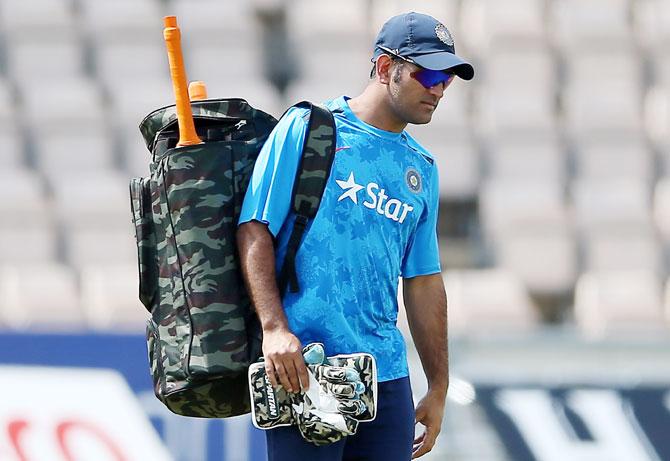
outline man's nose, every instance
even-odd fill
[[[445,89],[445,83],[441,82],[429,88],[428,91],[435,96],[435,97],[440,98],[442,97]]]

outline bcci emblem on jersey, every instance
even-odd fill
[[[422,186],[421,182],[421,178],[418,172],[415,169],[411,168],[405,174],[406,183],[408,187],[412,192],[417,193],[421,192]]]

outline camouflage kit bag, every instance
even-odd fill
[[[247,373],[249,365],[258,359],[261,349],[261,331],[241,277],[235,237],[241,206],[258,153],[277,121],[271,116],[252,107],[243,99],[210,99],[192,102],[193,119],[202,144],[178,147],[179,134],[175,106],[164,107],[149,114],[140,124],[140,130],[151,155],[148,177],[131,179],[130,184],[131,205],[138,251],[140,300],[151,314],[147,324],[147,346],[155,395],[173,412],[185,416],[221,418],[247,413],[250,407]],[[334,156],[335,132],[332,114],[323,107],[303,102],[296,105],[310,109],[307,135],[293,193],[293,211],[297,213],[297,222],[306,222],[316,214]],[[292,256],[288,254],[280,282],[294,279],[294,258],[305,226],[295,225],[293,233],[297,244]]]

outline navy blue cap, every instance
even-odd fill
[[[424,68],[434,70],[447,70],[451,71],[464,80],[471,80],[474,75],[474,69],[472,65],[455,54],[455,48],[453,39],[447,28],[441,23],[431,16],[414,12],[410,12],[392,17],[384,24],[377,37],[375,45],[373,60],[377,59],[381,54],[394,54],[402,57]]]

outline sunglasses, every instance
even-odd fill
[[[445,89],[453,80],[456,74],[438,70],[432,70],[423,68],[419,68],[418,70],[410,73],[410,76],[421,84],[424,88],[429,89],[439,84],[444,84]],[[392,57],[412,64],[418,66],[414,61],[408,58],[398,55],[388,48],[379,46],[380,48]]]
[[[437,70],[423,69],[418,70],[410,73],[410,76],[421,84],[424,88],[429,89],[439,84],[444,84],[445,89],[449,85],[454,78],[455,74]]]

